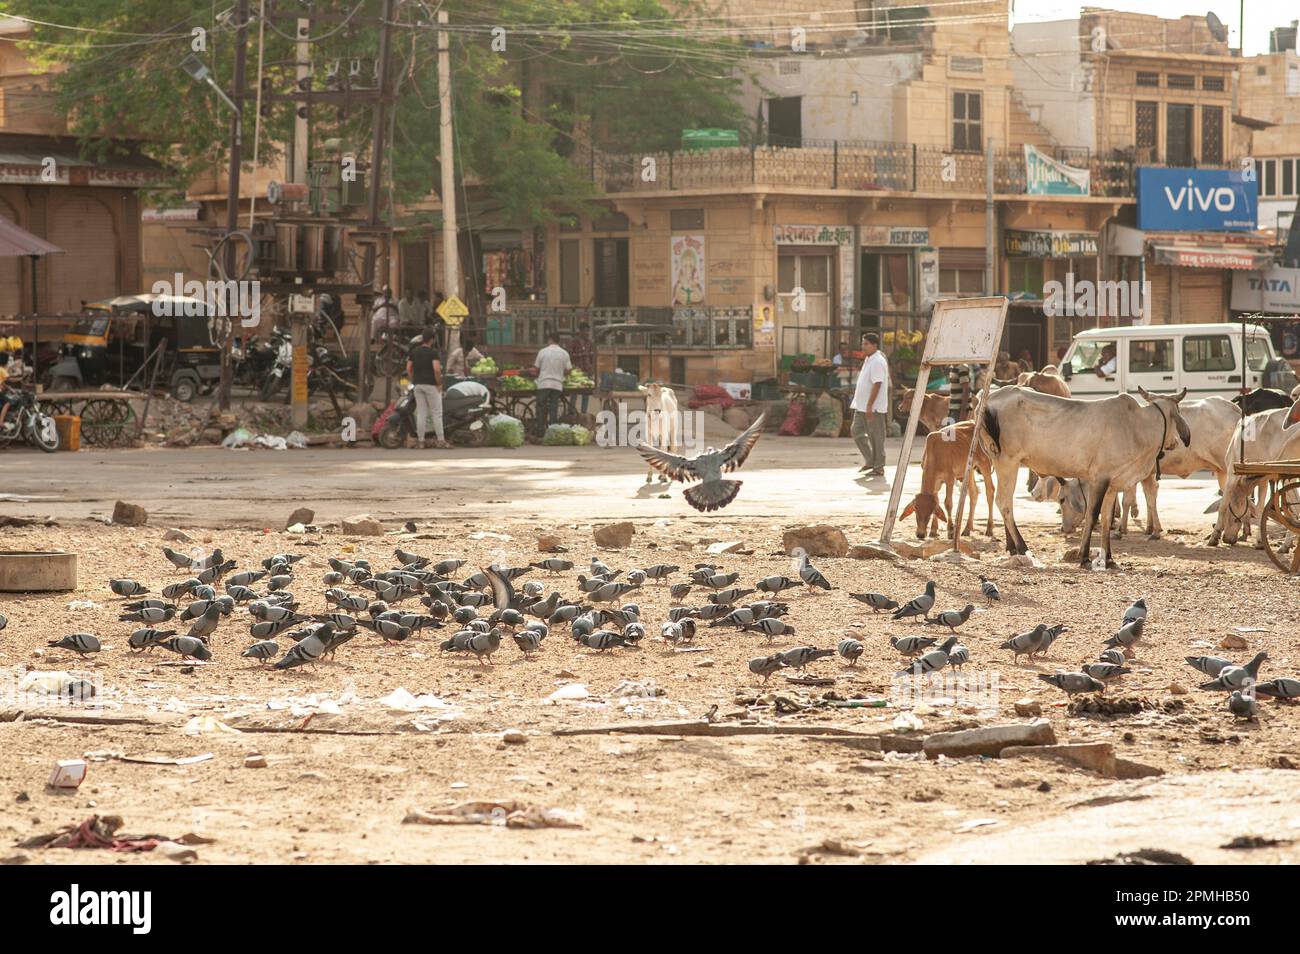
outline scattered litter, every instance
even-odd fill
[[[286,532],[296,534],[303,534],[307,532],[307,526],[301,523],[296,523],[286,527]]]
[[[124,754],[116,757],[121,761],[131,763],[181,766],[193,764],[213,759],[215,754],[209,752],[196,755],[183,757],[175,757],[158,754]]]
[[[239,730],[232,727],[220,721],[213,716],[197,716],[188,721],[183,729],[184,734],[193,736],[210,733],[240,734]]]
[[[896,716],[892,723],[892,727],[898,731],[919,731],[923,726],[923,721],[911,711],[903,711]]]
[[[57,761],[51,771],[48,783],[50,787],[58,789],[75,789],[79,787],[86,777],[88,765],[85,759],[67,759]]]
[[[1235,632],[1243,634],[1256,633],[1266,633],[1270,631],[1266,628],[1260,627],[1239,626],[1233,628]]]
[[[386,696],[376,701],[388,708],[404,711],[413,711],[425,709],[450,709],[454,708],[431,693],[424,693],[417,697],[404,688],[399,687]]]
[[[296,430],[289,433],[284,440],[288,447],[296,449],[305,449],[309,446],[307,438],[302,432]]]
[[[101,605],[91,600],[72,600],[67,605],[67,609],[75,611],[100,609]]]
[[[585,685],[580,683],[569,683],[554,691],[544,702],[550,704],[558,704],[563,702],[580,701],[590,698],[590,693]]]
[[[488,531],[477,531],[470,534],[469,538],[473,540],[494,539],[508,542],[512,540],[511,535]]]
[[[221,442],[222,447],[228,449],[236,449],[241,448],[253,439],[253,434],[241,426],[228,434]]]
[[[558,808],[535,806],[516,801],[472,801],[427,811],[417,809],[409,811],[403,820],[404,824],[414,823],[434,825],[449,824],[475,824],[501,826],[520,829],[557,828],[584,828],[582,813]]]
[[[998,821],[994,819],[984,818],[982,819],[972,819],[963,823],[956,829],[956,833],[966,833],[975,830],[979,828],[997,825]]]
[[[65,671],[43,671],[33,670],[25,674],[19,681],[17,689],[19,695],[28,694],[49,695],[64,699],[87,700],[93,698],[96,693],[94,683],[90,680]]]
[[[259,435],[254,438],[252,443],[256,445],[279,451],[287,450],[288,446],[285,438],[271,435]]]

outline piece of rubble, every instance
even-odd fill
[[[1014,702],[1014,709],[1017,715],[1024,717],[1037,716],[1041,716],[1042,712],[1041,704],[1039,702],[1029,698],[1023,698]]]
[[[1056,737],[1049,722],[1044,719],[1037,719],[1031,722],[1007,724],[953,732],[937,733],[925,738],[923,749],[927,757],[932,759],[942,755],[952,758],[977,755],[995,756],[1008,746],[1025,746],[1052,745],[1056,743]]]
[[[183,531],[175,528],[170,528],[163,534],[163,541],[170,542],[193,543],[193,538]]]
[[[1218,644],[1218,648],[1230,650],[1246,650],[1249,646],[1248,641],[1240,635],[1234,633],[1224,636]]]
[[[113,514],[111,519],[113,524],[127,526],[145,526],[148,521],[148,514],[144,507],[119,500],[115,504]]]
[[[873,559],[896,560],[899,555],[890,547],[877,543],[867,543],[851,546],[847,556],[854,559]]]
[[[595,543],[599,546],[612,549],[623,549],[630,545],[635,533],[635,526],[629,520],[593,528],[593,536]]]
[[[782,537],[782,548],[787,555],[794,555],[800,551],[810,557],[845,557],[848,552],[848,542],[842,530],[830,525],[808,525],[790,528],[784,531]]]
[[[345,534],[361,536],[382,536],[384,532],[382,523],[369,514],[360,514],[343,519],[340,523],[340,531]]]

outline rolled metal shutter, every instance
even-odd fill
[[[122,294],[117,281],[118,243],[111,212],[101,202],[88,196],[71,196],[59,203],[53,212],[49,230],[49,241],[63,249],[63,254],[48,256],[51,272],[51,302],[42,305],[42,311],[77,312],[83,301],[93,301]]]
[[[21,306],[21,268],[29,263],[27,259],[16,257],[14,258],[0,258],[0,316],[16,315],[19,311]],[[18,218],[15,211],[6,200],[0,199],[0,216],[18,225]]]
[[[1170,266],[1147,264],[1145,276],[1150,285],[1151,307],[1151,322],[1157,324],[1171,323],[1172,297],[1171,270]]]
[[[1176,319],[1184,323],[1219,322],[1225,320],[1224,299],[1224,269],[1212,269],[1184,268],[1179,270],[1180,315]]]

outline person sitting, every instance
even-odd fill
[[[1099,377],[1108,377],[1115,373],[1117,366],[1117,350],[1114,344],[1105,344],[1102,350],[1099,361],[1094,370]]]
[[[841,341],[839,345],[839,349],[832,359],[833,365],[838,368],[850,366],[852,362],[852,353],[848,341]]]
[[[451,376],[462,377],[469,377],[469,368],[484,357],[476,348],[474,339],[470,336],[466,335],[461,338],[460,346],[452,351],[447,360],[446,373]]]

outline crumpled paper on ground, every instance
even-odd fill
[[[475,824],[496,825],[520,829],[557,828],[584,828],[584,820],[581,812],[527,804],[513,801],[475,801],[460,803],[426,811],[418,809],[409,810],[402,823],[438,824]]]

